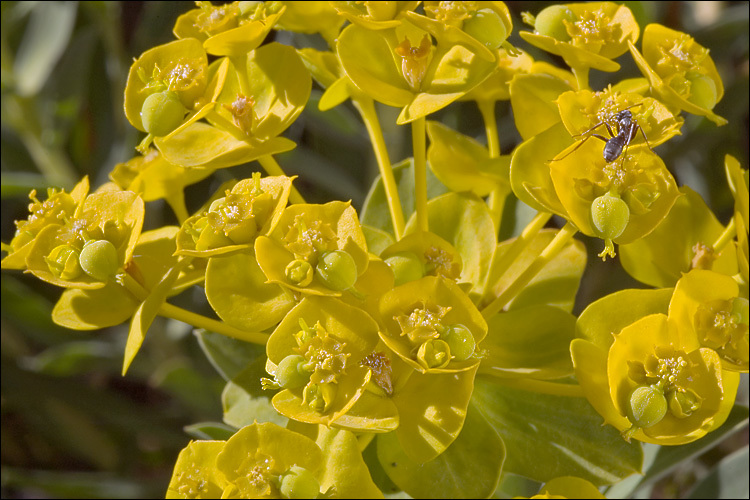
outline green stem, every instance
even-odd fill
[[[585,90],[589,88],[589,67],[573,67],[572,70],[573,74],[575,75],[578,87],[578,90]]]
[[[230,56],[230,60],[235,67],[239,82],[240,91],[244,96],[249,97],[253,97],[250,93],[250,87],[248,79],[247,70],[247,55],[242,55],[240,56]]]
[[[174,212],[181,226],[189,216],[189,214],[185,203],[184,192],[183,190],[179,190],[177,193],[165,199]]]
[[[418,229],[425,232],[429,230],[427,206],[426,162],[426,145],[425,118],[421,117],[412,122],[413,159],[414,165],[415,189],[416,220]]]
[[[516,259],[530,243],[544,226],[553,214],[546,212],[538,212],[536,216],[530,221],[521,233],[515,240],[491,267],[488,276],[503,276],[507,271]]]
[[[238,329],[223,322],[206,317],[164,302],[160,307],[158,314],[164,317],[175,319],[199,328],[203,328],[214,332],[245,341],[262,345],[266,344],[268,339],[268,335],[256,332],[250,332]],[[121,274],[121,283],[138,301],[143,302],[148,298],[149,292],[129,274],[126,272]]]
[[[396,183],[377,114],[373,100],[368,98],[353,100],[354,105],[360,112],[368,132],[375,154],[389,207],[396,240],[400,240],[403,235],[405,226],[404,217]]]
[[[495,101],[482,100],[484,101],[476,101],[484,121],[489,153],[490,158],[498,158],[500,154],[499,138],[495,113]],[[488,203],[489,210],[492,218],[496,236],[498,233],[503,209],[508,192],[508,190],[503,188],[498,182],[492,190],[489,196]]]
[[[269,336],[263,333],[241,330],[226,324],[226,323],[209,318],[178,307],[165,302],[159,310],[159,314],[166,317],[178,320],[191,325],[244,341],[261,345],[265,345],[267,343]]]
[[[485,127],[490,158],[498,158],[500,154],[499,138],[496,119],[495,116],[495,101],[483,101],[476,101],[482,115]]]
[[[580,385],[576,384],[565,384],[533,379],[492,377],[492,382],[505,386],[543,394],[568,397],[576,397],[583,398],[585,395]]]
[[[485,319],[492,317],[500,311],[512,300],[518,295],[521,291],[546,264],[563,249],[568,242],[578,231],[573,224],[569,222],[557,233],[555,237],[536,258],[523,273],[516,278],[497,298],[481,311]]]
[[[258,160],[266,172],[270,176],[285,176],[285,175],[281,167],[271,155],[260,156]],[[295,187],[292,185],[289,198],[291,203],[298,204],[306,204],[305,200]]]
[[[736,229],[734,216],[732,218],[722,233],[713,244],[713,249],[717,254],[721,252],[729,242],[733,239],[736,234]]]

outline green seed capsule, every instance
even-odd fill
[[[141,112],[141,117],[144,128],[148,133],[154,136],[159,137],[167,135],[180,125],[187,111],[180,101],[179,96],[174,92],[168,91],[154,93],[148,96],[143,104]]]
[[[385,259],[385,263],[392,269],[395,279],[394,285],[396,286],[422,278],[424,275],[424,265],[417,255],[411,252],[399,252]]]
[[[306,385],[309,381],[309,373],[302,369],[301,364],[305,363],[305,358],[299,355],[288,355],[278,364],[275,374],[275,379],[281,387],[288,389],[292,389]]]
[[[112,243],[107,240],[93,240],[86,243],[80,254],[80,265],[84,272],[93,278],[100,281],[107,281],[111,276],[115,275],[119,267],[117,251]]]
[[[718,98],[718,93],[714,81],[706,75],[697,75],[696,76],[687,78],[690,83],[690,94],[687,100],[705,109],[713,109],[717,102]]]
[[[353,287],[357,279],[358,274],[356,264],[352,256],[346,252],[341,250],[337,250],[324,253],[320,258],[316,268],[316,274],[321,281],[329,288],[336,291],[343,291]]]
[[[664,418],[668,407],[666,399],[661,391],[653,387],[647,386],[636,388],[631,394],[629,400],[628,417],[631,422],[638,427],[643,428],[648,428],[658,423]]]
[[[469,329],[463,325],[459,324],[451,326],[446,329],[445,333],[441,335],[450,347],[450,351],[457,361],[462,361],[467,359],[474,353],[476,345],[475,339]]]
[[[279,489],[281,494],[284,498],[295,499],[299,499],[316,498],[320,492],[320,485],[318,481],[312,473],[306,469],[295,465],[293,466],[282,476]]]
[[[500,16],[494,10],[486,8],[476,11],[474,15],[463,22],[463,31],[476,39],[492,50],[499,48],[508,36],[508,31]]]
[[[571,38],[567,31],[564,21],[574,22],[576,18],[573,12],[567,7],[563,5],[554,5],[543,9],[536,17],[534,28],[540,35],[549,36],[563,42],[571,40]]]
[[[599,197],[594,200],[591,206],[591,219],[595,233],[601,238],[611,240],[620,236],[624,231],[629,223],[630,211],[627,204],[621,199],[608,192],[604,195]]]

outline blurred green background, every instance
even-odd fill
[[[224,382],[207,361],[187,324],[158,319],[126,378],[120,376],[127,325],[101,331],[75,332],[53,325],[49,312],[62,291],[19,272],[1,273],[2,294],[1,497],[6,498],[33,497],[94,497],[127,498],[164,496],[176,455],[190,438],[182,427],[201,421],[222,421],[221,392]],[[1,164],[2,172],[1,241],[10,242],[15,230],[14,220],[27,217],[28,191],[36,188],[44,199],[47,186],[71,187],[84,175],[89,175],[93,188],[105,183],[113,166],[134,156],[139,133],[127,123],[122,110],[122,95],[129,65],[145,50],[173,39],[171,28],[178,15],[195,6],[189,2],[1,2],[2,93]],[[725,96],[713,111],[729,120],[729,125],[720,128],[700,117],[686,115],[683,134],[656,149],[681,185],[687,184],[700,193],[722,222],[728,222],[733,201],[725,182],[723,156],[730,152],[748,167],[748,2],[628,2],[642,28],[652,21],[688,32],[709,49],[725,84]],[[285,135],[300,145],[277,159],[288,174],[300,176],[295,184],[310,203],[349,198],[359,209],[378,170],[365,130],[355,110],[348,103],[323,114],[316,109],[321,90],[314,88],[308,107]],[[638,495],[641,499],[683,497],[722,458],[747,444],[747,428],[677,469]],[[622,288],[644,287],[625,274],[615,259],[603,264],[596,256],[598,244],[584,237],[589,249],[589,264],[577,299],[576,314],[595,299]],[[432,117],[484,142],[484,127],[474,103],[457,103]],[[391,158],[394,163],[410,155],[410,129],[394,125],[399,110],[382,106],[379,111]],[[226,169],[187,189],[188,209],[197,209],[225,179],[246,177],[260,167],[252,164]],[[497,103],[502,152],[507,154],[520,142],[508,103]],[[163,202],[148,202],[145,230],[177,222]],[[276,42],[324,49],[322,38],[274,31]],[[522,10],[536,13],[552,2],[507,2],[514,19],[514,32],[528,28],[519,21]],[[199,292],[182,294],[175,302],[210,315],[204,296]],[[617,61],[623,65],[617,79],[641,76],[627,53]],[[514,34],[509,41],[537,58],[562,63],[534,49]],[[593,71],[590,83],[595,90],[613,81],[611,75]],[[519,226],[529,213],[521,206],[515,211]],[[745,375],[739,400],[747,404],[747,379]]]

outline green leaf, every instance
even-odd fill
[[[418,463],[408,457],[402,448],[395,432],[377,436],[377,450],[378,458],[383,468],[393,482],[414,498],[485,498],[492,494],[497,486],[506,456],[504,442],[480,412],[471,404],[468,409],[464,427],[454,442],[438,457],[426,463]]]
[[[537,73],[533,74],[522,74],[516,75],[510,84],[511,103],[516,127],[524,141],[546,130],[560,121],[561,119],[556,100],[559,95],[572,89],[565,81],[544,73]]]
[[[222,394],[222,405],[224,413],[224,422],[238,429],[256,422],[272,422],[284,427],[288,422],[287,418],[281,415],[275,410],[270,401],[273,392],[264,393],[261,387],[260,378],[269,376],[264,369],[266,358],[260,356],[254,360],[240,373],[227,383]]]
[[[361,223],[384,231],[392,235],[394,231],[382,181],[379,175],[373,183],[363,205],[360,219]],[[414,189],[414,175],[413,160],[409,158],[393,166],[393,172],[401,202],[403,212],[406,219],[415,211]],[[427,169],[427,195],[430,200],[449,191],[434,175],[431,169]]]
[[[480,373],[504,377],[528,377],[538,379],[550,379],[564,377],[573,374],[573,367],[570,356],[569,345],[574,336],[576,318],[571,314],[554,307],[543,305],[536,305],[495,315],[488,320],[488,335],[480,345],[480,349],[487,351],[487,356],[482,359],[480,366]]]
[[[242,330],[251,331],[262,331],[277,324],[293,306],[294,302],[278,284],[266,283],[267,279],[257,262],[254,253],[237,253],[233,255],[210,258],[207,266],[205,287],[207,299],[218,316],[228,324]]]
[[[173,284],[176,280],[180,273],[181,269],[187,265],[191,259],[186,259],[177,264],[168,271],[151,291],[146,299],[140,305],[133,316],[130,326],[124,354],[122,374],[124,376],[133,360],[140,348],[147,332],[157,315],[159,310],[165,302]]]
[[[228,440],[236,431],[236,429],[225,424],[216,422],[201,422],[189,425],[188,425],[183,428],[187,434],[196,439],[205,440]]]
[[[316,443],[323,452],[325,459],[321,481],[321,489],[325,491],[329,487],[334,486],[337,498],[383,498],[382,494],[371,478],[369,471],[360,451],[357,437],[351,432],[340,429],[320,427]]]
[[[617,430],[610,426],[602,426],[602,419],[585,399],[544,394],[506,387],[492,382],[485,375],[477,376],[472,402],[504,441],[507,449],[506,471],[544,482],[559,476],[576,476],[587,480],[598,486],[614,483],[641,470],[643,455],[640,444],[635,441],[629,444],[624,441]]]
[[[571,313],[582,276],[586,266],[586,251],[582,242],[572,238],[560,252],[551,259],[510,304],[509,309],[518,309],[533,305],[551,305]],[[487,302],[502,293],[521,275],[537,256],[553,239],[558,231],[551,229],[543,229],[531,240],[526,248],[513,262],[510,267],[500,274],[496,266],[515,239],[503,241],[497,245],[487,283],[489,296]]]
[[[667,313],[673,290],[672,288],[656,290],[626,289],[608,295],[590,304],[580,315],[576,324],[576,337],[588,340],[607,351],[613,340],[612,333],[618,333],[626,326],[647,315],[659,313]]]
[[[236,339],[220,334],[200,329],[195,331],[199,344],[209,361],[220,375],[227,381],[234,379],[245,369],[248,364],[257,358],[261,357],[265,360],[265,347]]]
[[[110,282],[104,288],[93,290],[71,289],[65,290],[56,304],[52,312],[52,319],[58,324],[74,330],[90,330],[99,329],[120,324],[128,320],[138,308],[139,304],[134,300],[132,295],[119,285]]]
[[[496,240],[493,221],[488,208],[484,201],[472,194],[447,193],[428,201],[428,221],[430,231],[451,243],[461,256],[463,264],[460,280],[473,284],[472,291],[480,293],[484,286],[492,257],[494,252]],[[407,234],[416,230],[416,217],[412,216],[408,222],[405,230]]]
[[[710,472],[708,476],[698,483],[686,498],[700,499],[707,498],[727,499],[738,498],[748,498],[750,491],[748,480],[748,468],[750,461],[749,449],[747,445],[722,459]]]
[[[439,122],[433,121],[427,121],[427,132],[430,139],[430,146],[427,152],[430,167],[438,178],[454,192],[469,191],[480,197],[486,196],[499,185],[509,186],[509,168],[510,156],[491,160],[487,149],[471,138],[451,129]]]
[[[517,147],[512,156],[510,168],[510,174],[511,186],[515,195],[522,201],[531,207],[539,211],[550,212],[563,216],[567,214],[557,194],[551,177],[549,163],[557,155],[574,141],[560,121],[549,128],[527,140]]]
[[[395,241],[392,235],[380,229],[364,225],[362,227],[367,244],[367,247],[369,252],[379,256],[385,249],[395,243]]]
[[[25,32],[15,60],[13,70],[19,95],[26,97],[33,95],[40,91],[42,87],[54,69],[57,62],[67,46],[76,21],[77,2],[46,2],[37,4],[31,13],[31,17],[28,28]]]

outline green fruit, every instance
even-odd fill
[[[595,199],[591,206],[591,220],[595,234],[603,239],[610,240],[617,238],[623,233],[627,226],[629,221],[630,211],[627,204],[620,198],[609,193]]]
[[[290,468],[289,471],[282,476],[280,486],[280,493],[284,498],[295,499],[299,499],[316,498],[320,493],[320,485],[318,481],[312,473],[306,469],[295,465]]]
[[[643,428],[648,428],[658,423],[664,418],[668,407],[666,399],[661,391],[653,387],[647,386],[639,387],[632,392],[629,399],[628,417],[631,422],[638,427]]]
[[[535,29],[538,34],[551,37],[561,41],[569,41],[571,38],[567,31],[564,21],[574,22],[576,18],[573,12],[567,7],[563,5],[552,5],[542,10],[535,18]]]
[[[396,286],[422,278],[424,275],[424,267],[422,262],[417,255],[411,252],[399,252],[385,259],[385,263],[392,269],[395,279],[394,286]]]
[[[703,75],[696,75],[698,76],[688,78],[690,85],[690,96],[688,97],[688,101],[705,109],[713,109],[717,102],[718,98],[718,94],[715,82],[707,76]]]
[[[278,364],[275,374],[275,378],[279,385],[286,389],[292,389],[306,385],[309,380],[309,373],[300,366],[306,362],[305,358],[299,355],[288,355]]]
[[[500,15],[491,9],[481,9],[475,12],[473,16],[465,20],[463,24],[463,31],[476,39],[492,50],[499,48],[508,36],[508,31]]]
[[[441,335],[450,347],[450,351],[457,361],[462,361],[467,359],[475,352],[476,343],[471,331],[463,325],[457,324],[447,328],[445,333]]]
[[[336,291],[344,291],[354,286],[358,276],[356,264],[352,256],[343,250],[337,250],[335,251],[327,252],[322,255],[316,267],[316,274],[321,281],[329,288]]]
[[[180,125],[187,111],[180,101],[179,97],[175,92],[169,91],[165,91],[152,94],[147,97],[143,104],[141,112],[142,123],[145,131],[154,136],[159,137],[167,135]]]
[[[93,278],[100,281],[106,281],[111,277],[115,275],[119,267],[117,251],[112,243],[107,240],[92,240],[85,244],[79,256],[80,265],[84,272]]]

